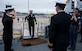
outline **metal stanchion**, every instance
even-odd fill
[[[24,21],[22,17],[22,36],[24,33]]]
[[[41,35],[42,33],[42,22],[41,24]]]
[[[37,33],[39,36],[39,21],[38,24],[37,29]]]

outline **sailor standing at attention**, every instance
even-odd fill
[[[69,14],[65,13],[64,9],[66,5],[66,3],[56,2],[56,7],[55,5],[57,13],[57,14],[52,17],[51,16],[51,21],[49,31],[49,38],[48,47],[49,47],[51,51],[67,51],[67,48],[69,44],[69,40],[70,36],[69,31],[70,25],[71,19],[70,21],[71,17]]]

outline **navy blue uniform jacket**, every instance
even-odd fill
[[[70,25],[71,19],[70,21],[71,18],[72,17],[64,12],[59,12],[59,13],[55,15],[51,18],[51,22],[49,30],[49,45],[48,43],[49,48],[60,49],[61,47],[61,49],[68,46],[69,44],[69,31]]]
[[[13,29],[13,22],[12,18],[6,15],[6,13],[5,13],[2,19],[3,27],[4,25],[3,32],[3,39],[12,39]]]

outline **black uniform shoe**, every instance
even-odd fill
[[[76,50],[69,47],[68,49],[72,51]]]

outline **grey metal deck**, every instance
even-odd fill
[[[50,51],[48,47],[47,48],[47,43],[38,45],[26,47],[21,46],[21,41],[20,43],[19,39],[15,39],[15,41],[14,39],[12,45],[13,43],[13,47],[11,47],[15,50],[13,51]],[[79,43],[77,40],[77,44],[76,49],[75,51],[82,51],[82,43]],[[0,41],[0,51],[4,51],[4,46],[3,41]],[[66,51],[71,51],[69,49]],[[79,38],[78,37],[78,39],[79,39]],[[46,40],[47,40],[47,39],[46,38]]]

